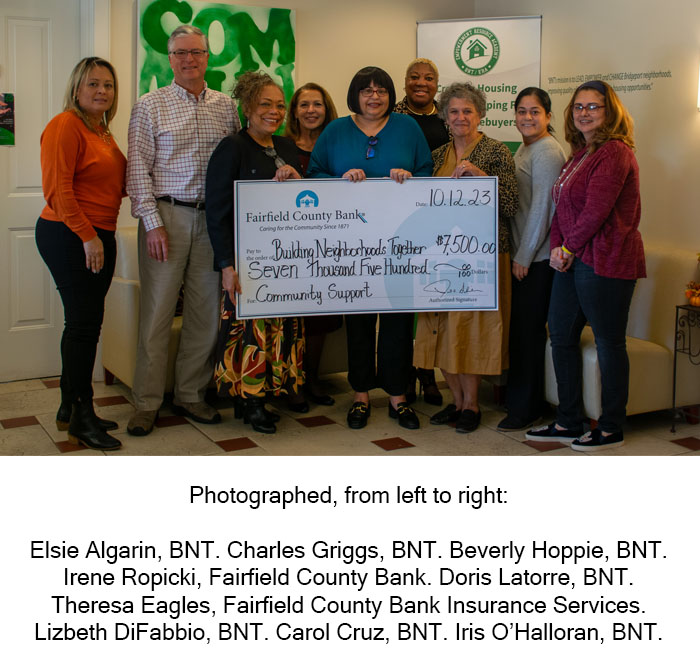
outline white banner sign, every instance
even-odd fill
[[[343,313],[455,310],[494,310],[498,308],[497,273],[498,223],[497,177],[475,178],[413,178],[400,185],[389,179],[373,179],[355,184],[346,180],[240,181],[235,182],[235,258],[243,293],[238,299],[237,318],[252,318]]]
[[[540,62],[541,16],[532,17],[500,18],[419,22],[417,29],[417,57],[427,57],[435,62],[440,73],[439,92],[450,83],[468,81],[485,92],[487,100],[487,113],[480,127],[488,136],[503,141],[514,151],[522,140],[514,122],[514,102],[519,91],[526,87],[540,85]]]

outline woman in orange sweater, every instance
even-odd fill
[[[109,125],[117,109],[117,77],[111,63],[96,57],[80,60],[72,72],[64,100],[64,111],[50,121],[41,137],[42,184],[46,205],[36,225],[36,240],[39,251],[51,273],[63,301],[65,322],[61,345],[62,368],[61,381],[61,404],[56,418],[58,430],[68,429],[70,441],[98,450],[119,449],[121,442],[106,432],[117,427],[117,423],[96,417],[93,407],[92,375],[104,310],[104,300],[112,279],[116,256],[115,231],[121,200],[125,195],[125,159],[110,132]]]

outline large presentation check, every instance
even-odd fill
[[[235,182],[235,258],[242,289],[236,313],[240,319],[340,313],[480,310],[498,309],[498,267],[497,177],[473,178],[412,178],[400,185],[389,179],[372,179],[357,183],[344,180],[240,181]]]

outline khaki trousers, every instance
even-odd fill
[[[169,239],[167,262],[159,262],[148,256],[145,229],[139,224],[140,316],[137,362],[132,391],[137,410],[157,410],[163,401],[166,376],[168,344],[180,287],[184,283],[184,298],[182,330],[176,362],[174,396],[181,402],[201,402],[213,375],[214,350],[218,331],[221,290],[220,273],[213,269],[214,257],[207,230],[205,211],[160,201],[157,205]]]

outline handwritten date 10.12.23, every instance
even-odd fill
[[[450,189],[446,191],[441,188],[431,188],[429,192],[429,207],[456,206],[486,206],[492,204],[492,192],[488,190],[473,189],[471,192],[465,192],[461,189]]]

